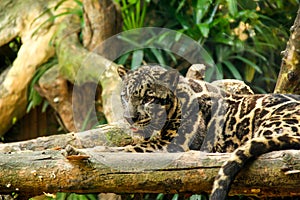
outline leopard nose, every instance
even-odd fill
[[[125,111],[123,115],[124,118],[129,122],[134,122],[138,121],[139,117],[139,114],[137,113],[135,114],[128,111]]]
[[[124,116],[125,119],[131,124],[132,124],[138,121],[139,118],[138,117],[130,116]]]

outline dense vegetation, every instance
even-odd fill
[[[263,1],[250,0],[246,1],[238,0],[194,0],[174,1],[162,0],[158,1],[152,0],[143,1],[131,0],[127,1],[123,0],[119,0],[122,10],[122,14],[124,22],[123,27],[124,30],[150,26],[167,28],[181,32],[187,35],[195,40],[204,47],[213,59],[218,69],[218,78],[231,78],[243,80],[253,87],[256,92],[272,92],[280,66],[281,60],[280,52],[284,50],[289,35],[289,31],[297,12],[298,0],[279,0],[275,1],[271,0]],[[124,55],[119,61],[124,64],[126,59],[128,65],[133,67],[142,63],[141,55],[146,62],[154,62],[176,67],[181,65],[181,60],[161,50],[153,50],[145,49],[136,51],[131,54],[132,56]]]

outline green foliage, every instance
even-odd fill
[[[149,2],[149,0],[141,1],[143,0],[116,0],[114,1],[120,5],[121,5],[121,12],[123,20],[123,30],[128,30],[132,29],[139,28],[143,27],[146,13],[147,6]]]
[[[81,21],[81,26],[83,27],[84,25],[83,12],[82,6],[83,8],[82,2],[79,0],[74,0],[74,2],[79,6],[76,8],[66,8],[66,10],[56,15],[51,15],[51,10],[52,10],[56,11],[66,0],[61,0],[55,5],[54,6],[47,9],[38,16],[32,23],[39,19],[46,14],[50,14],[50,17],[41,24],[33,33],[34,36],[40,29],[41,29],[45,26],[46,26],[50,23],[54,23],[55,20],[59,17],[67,15],[74,14],[78,15]],[[52,58],[54,59],[51,59],[37,70],[29,86],[28,94],[29,93],[28,99],[27,112],[27,113],[31,111],[30,110],[36,106],[40,105],[43,101],[43,99],[34,88],[34,85],[37,84],[37,83],[39,79],[49,68],[58,63],[57,58]],[[42,110],[44,112],[48,106],[48,102],[44,100],[44,102]],[[82,37],[80,34],[80,38]]]
[[[58,63],[57,59],[56,58],[52,58],[36,70],[36,71],[29,85],[28,92],[28,103],[26,112],[29,113],[32,108],[34,108],[39,105],[43,102],[42,112],[44,112],[46,109],[48,105],[48,102],[42,98],[39,94],[34,88],[35,85],[38,84],[38,81],[43,74],[50,68],[54,65]]]
[[[57,193],[56,198],[54,199],[59,200],[97,200],[97,195],[93,194],[86,194],[82,195],[84,194],[67,193]]]
[[[219,72],[218,78],[232,78],[246,81],[249,84],[258,92],[271,92],[277,76],[281,61],[280,53],[285,47],[290,27],[297,12],[298,5],[298,0],[275,0],[260,1],[252,0],[247,1],[239,0],[192,0],[176,1],[162,0],[158,1],[152,0],[147,7],[143,26],[166,27],[184,33],[198,42],[206,49],[214,60]],[[129,54],[123,56],[117,61],[121,64],[128,64],[133,68],[144,62],[157,62],[161,64],[167,64],[170,66],[176,66],[180,60],[172,54],[159,50],[140,49]],[[132,19],[141,18],[142,14],[133,8],[140,1],[129,1],[122,5],[122,15],[125,20],[124,25],[124,30],[141,27],[142,23],[129,23],[127,19]],[[132,5],[130,10],[128,5]]]
[[[120,40],[121,39],[137,49],[135,51],[122,55],[117,61],[118,64],[127,65],[129,65],[131,69],[135,69],[141,65],[145,60],[150,63],[159,63],[162,65],[168,65],[173,62],[177,64],[177,60],[175,56],[170,52],[162,50],[163,49],[152,48],[142,49],[142,45],[130,40],[129,38],[124,37],[120,37]],[[151,46],[153,45],[153,41],[157,41],[159,43],[164,36],[158,36],[153,33],[151,38],[149,40],[145,41],[143,45],[146,46]]]
[[[149,6],[150,0],[115,0],[121,7],[121,12],[123,20],[123,30],[129,30],[144,27],[145,19],[147,11],[147,7]],[[167,58],[164,51],[157,49],[143,49],[139,48],[140,44],[136,43],[128,38],[121,38],[138,49],[130,53],[127,53],[121,56],[117,61],[118,64],[129,65],[131,69],[135,69],[142,64],[143,61],[146,60],[149,62],[158,62],[161,64],[167,64]],[[145,43],[152,43],[153,37]],[[152,36],[155,38],[155,35]]]
[[[61,0],[55,5],[54,6],[47,9],[38,16],[32,23],[39,19],[46,14],[48,14],[51,16],[46,20],[34,31],[32,35],[34,35],[41,29],[49,24],[54,23],[57,18],[62,16],[74,14],[77,15],[80,19],[81,27],[85,26],[84,25],[83,10],[83,6],[82,1],[78,0],[72,0],[79,6],[75,8],[66,8],[66,10],[56,15],[52,15],[51,9],[52,10],[56,11],[63,3],[67,1],[68,0]],[[82,32],[80,35],[80,39],[82,39]]]

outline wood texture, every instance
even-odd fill
[[[291,32],[289,40],[287,43],[287,47],[286,48],[284,52],[283,50],[283,57],[281,65],[281,69],[278,78],[274,92],[277,93],[287,93],[300,94],[300,56],[299,52],[300,44],[300,8],[298,9],[296,20],[295,18],[294,24],[291,28]]]
[[[10,143],[0,144],[0,152],[6,153],[22,151],[28,150],[33,151],[43,150],[50,149],[59,149],[64,148],[68,145],[71,145],[76,148],[91,148],[97,146],[123,146],[134,143],[138,141],[138,137],[130,137],[130,129],[124,125],[104,125],[99,128],[77,133],[72,133],[57,135],[53,135],[45,137],[39,137],[35,139],[25,141]]]
[[[15,153],[0,153],[0,190],[3,192],[10,192],[17,191],[31,196],[40,194],[43,192],[58,192],[56,191],[83,193],[105,192],[124,193],[192,193],[209,192],[214,178],[223,162],[228,158],[229,154],[206,154],[201,152],[193,151],[182,153],[150,153],[146,154],[130,153],[115,153],[101,152],[107,148],[95,147],[97,148],[79,150],[90,157],[88,160],[76,161],[70,161],[63,156],[64,150],[47,150],[30,152],[26,151]],[[232,187],[231,194],[240,194],[262,196],[287,196],[300,195],[299,163],[300,155],[299,151],[293,151],[289,151],[268,153],[245,167],[238,176]]]

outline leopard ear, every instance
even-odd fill
[[[119,66],[117,70],[118,74],[119,74],[120,78],[124,79],[125,76],[129,70],[121,66]]]
[[[172,70],[169,70],[163,73],[160,77],[161,82],[167,87],[173,91],[175,91],[176,88],[179,81],[179,76],[180,76],[178,71],[174,69],[170,69]]]

